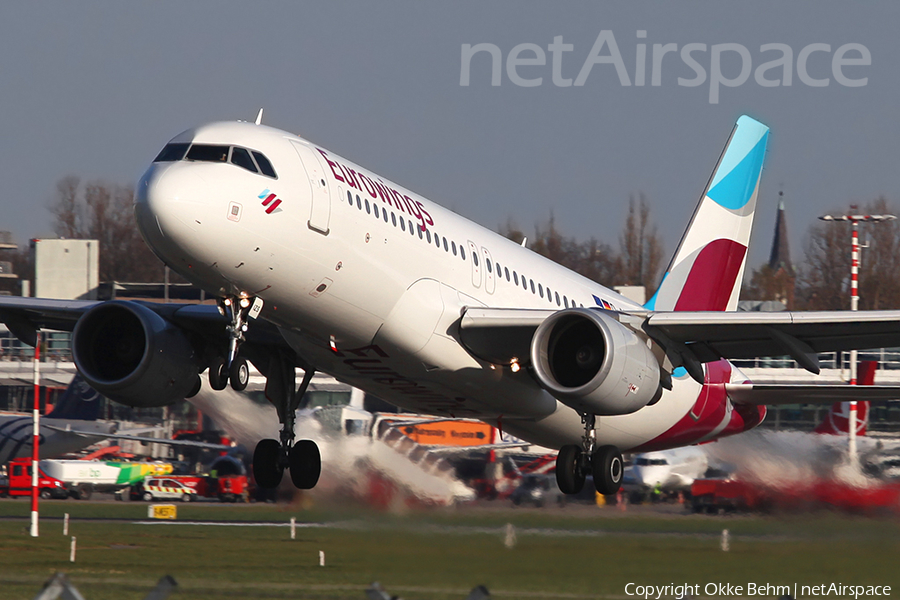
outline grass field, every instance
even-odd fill
[[[178,598],[365,598],[364,589],[375,580],[407,600],[463,599],[472,587],[484,583],[496,598],[626,598],[625,584],[705,583],[814,585],[827,583],[891,585],[900,591],[900,526],[895,519],[867,519],[825,513],[774,518],[625,514],[608,507],[541,511],[478,507],[391,515],[355,509],[304,509],[277,505],[178,505],[178,522],[201,520],[241,523],[262,521],[286,524],[292,516],[315,527],[299,528],[293,541],[286,526],[231,526],[137,523],[146,520],[147,504],[137,503],[50,501],[42,504],[41,537],[28,536],[28,501],[0,500],[0,598],[33,598],[43,582],[56,571],[65,571],[87,600],[143,598],[162,575],[173,575],[179,584]],[[77,561],[68,562],[70,538],[62,536],[62,513],[71,513],[70,535],[77,536]],[[721,529],[728,528],[732,539],[729,553],[720,551]],[[515,527],[516,545],[508,549],[504,543],[507,522]],[[326,566],[318,566],[318,551],[325,551]]]

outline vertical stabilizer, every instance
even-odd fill
[[[836,402],[832,406],[825,418],[815,429],[815,433],[838,435],[849,433],[850,411],[850,402]],[[858,365],[858,385],[873,385],[877,366],[877,361],[861,361]],[[857,401],[857,435],[866,435],[868,422],[869,401]]]
[[[660,311],[729,311],[736,310],[757,199],[760,179],[769,131],[768,127],[747,116],[742,116],[738,120],[694,213],[689,225],[655,295],[647,304],[648,309]]]
[[[58,419],[83,420],[89,421],[98,419],[100,415],[101,401],[101,395],[84,381],[80,374],[76,373],[70,384],[57,402],[52,412],[46,416],[47,418]]]

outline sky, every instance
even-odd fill
[[[264,123],[293,132],[494,230],[510,220],[528,232],[552,214],[561,233],[583,240],[592,237],[617,247],[630,196],[645,195],[668,254],[672,254],[737,117],[747,113],[771,128],[750,260],[751,268],[768,259],[779,191],[784,191],[794,261],[801,259],[804,234],[816,216],[884,196],[900,210],[900,129],[897,112],[900,78],[899,4],[888,2],[572,2],[233,2],[68,2],[4,3],[0,17],[0,230],[10,230],[18,243],[52,233],[51,205],[58,180],[68,175],[133,185],[163,145],[182,130],[214,120],[250,120],[264,107]],[[502,68],[493,74],[490,49],[472,55],[465,86],[466,47],[487,43],[498,51]],[[676,46],[653,67],[653,49]],[[762,72],[759,68],[778,59],[786,61]]]

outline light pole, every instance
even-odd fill
[[[858,279],[859,259],[858,222],[869,222],[876,223],[896,219],[896,215],[867,215],[853,214],[857,210],[857,205],[850,205],[851,214],[841,215],[823,215],[818,218],[828,222],[847,221],[851,223],[851,270],[850,293],[850,311],[858,311]],[[850,412],[848,422],[849,444],[849,455],[852,463],[856,465],[857,459],[856,432],[857,428],[857,401],[850,401]],[[850,350],[850,385],[857,385],[857,350]]]

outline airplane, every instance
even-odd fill
[[[167,143],[137,184],[134,209],[139,230],[154,253],[180,275],[218,299],[217,305],[180,305],[121,301],[96,302],[0,297],[0,318],[19,339],[33,345],[39,328],[73,330],[73,361],[88,383],[111,399],[132,406],[166,406],[198,392],[203,371],[214,389],[246,387],[249,360],[267,378],[266,390],[283,426],[277,439],[261,439],[254,452],[253,470],[260,486],[275,487],[287,469],[296,488],[314,488],[321,472],[321,453],[313,440],[295,440],[294,420],[313,374],[318,370],[409,410],[453,417],[475,417],[531,443],[559,449],[556,474],[562,492],[577,493],[589,472],[599,493],[615,493],[622,479],[622,451],[641,452],[694,444],[750,430],[765,418],[765,404],[898,398],[897,388],[828,386],[752,384],[728,359],[789,355],[811,373],[818,373],[817,352],[900,345],[900,311],[735,313],[769,132],[768,127],[745,115],[738,119],[656,293],[644,307],[317,145],[288,132],[261,124],[261,113],[254,122],[216,122],[187,130]],[[296,386],[296,368],[304,369],[302,384]]]
[[[54,457],[71,452],[75,452],[95,443],[96,439],[86,439],[85,434],[99,437],[115,433],[116,424],[107,422],[98,422],[100,403],[100,395],[86,384],[77,373],[50,413],[41,418],[39,433],[39,448],[43,458]],[[33,415],[0,415],[0,464],[5,464],[15,458],[31,456],[33,443]],[[73,428],[84,433],[74,433]]]
[[[181,447],[192,447],[220,451],[232,450],[232,446],[191,440],[180,440],[162,439],[133,435],[127,432],[117,433],[117,423],[96,420],[100,417],[101,395],[84,381],[77,372],[51,412],[40,418],[39,433],[39,450],[41,458],[52,458],[79,451],[104,439],[112,439],[136,441],[146,444],[160,444]],[[8,463],[11,459],[31,456],[33,444],[33,415],[3,414],[0,418],[0,465]]]

